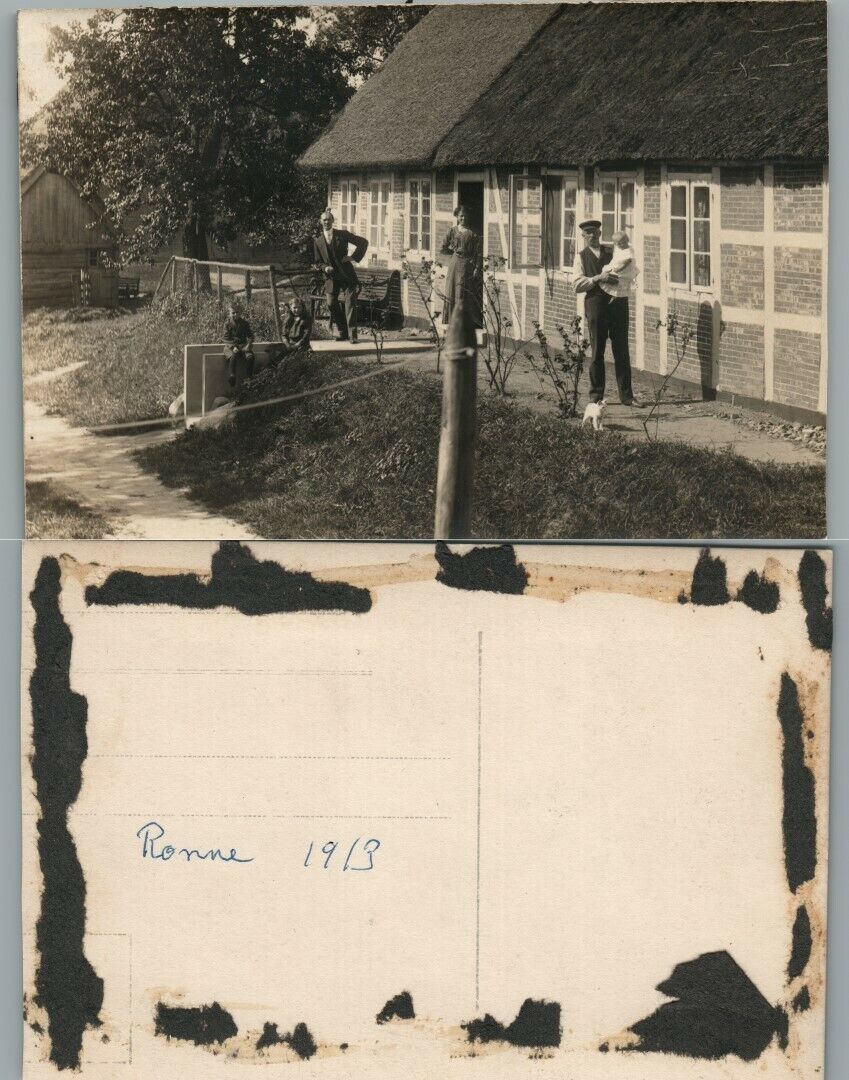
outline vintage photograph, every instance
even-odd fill
[[[826,4],[789,2],[464,4],[27,10],[19,14],[22,314],[28,536],[46,538],[817,538],[826,530],[828,152]]]
[[[797,549],[527,545],[208,543],[29,541],[24,550],[22,621],[24,1080],[281,1078],[355,1080],[822,1080],[828,849],[831,552]],[[599,678],[600,659],[625,678]]]

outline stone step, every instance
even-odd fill
[[[311,339],[310,344],[311,350],[316,353],[353,355],[358,354],[375,354],[378,350],[374,339],[370,336],[361,336],[356,343],[326,339]],[[398,353],[426,352],[432,350],[433,346],[429,341],[421,339],[385,339],[382,349],[383,354]]]

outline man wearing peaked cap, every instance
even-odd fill
[[[573,286],[576,292],[585,294],[584,312],[591,346],[590,383],[590,401],[597,402],[605,397],[605,367],[604,358],[607,339],[611,338],[620,402],[627,405],[635,404],[632,386],[630,358],[628,344],[628,300],[612,305],[610,296],[600,286],[603,281],[615,282],[619,279],[607,266],[612,258],[612,249],[601,246],[601,221],[588,218],[579,225],[584,245],[576,254],[573,266]]]

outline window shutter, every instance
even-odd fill
[[[561,209],[561,177],[547,174],[543,179],[543,246],[542,259],[545,269],[554,269],[558,267],[560,262],[559,255],[561,239],[560,231],[561,227],[560,213]]]

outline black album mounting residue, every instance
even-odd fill
[[[369,590],[343,582],[323,582],[307,572],[287,570],[275,562],[257,560],[246,546],[237,541],[222,541],[211,562],[211,578],[206,582],[194,573],[150,574],[121,570],[111,572],[103,584],[88,586],[85,592],[86,602],[91,605],[170,605],[193,609],[232,608],[247,616],[302,611],[338,611],[361,613],[369,611],[372,603]]]
[[[35,614],[34,636],[35,664],[29,686],[32,710],[33,738],[32,771],[40,813],[38,824],[38,849],[43,881],[40,912],[36,925],[37,964],[34,1001],[47,1013],[51,1059],[59,1069],[78,1068],[85,1028],[99,1025],[105,986],[83,953],[86,918],[86,883],[66,815],[80,793],[83,763],[87,755],[87,700],[70,688],[72,634],[60,610],[61,572],[56,558],[44,558],[41,563],[30,598]]]

